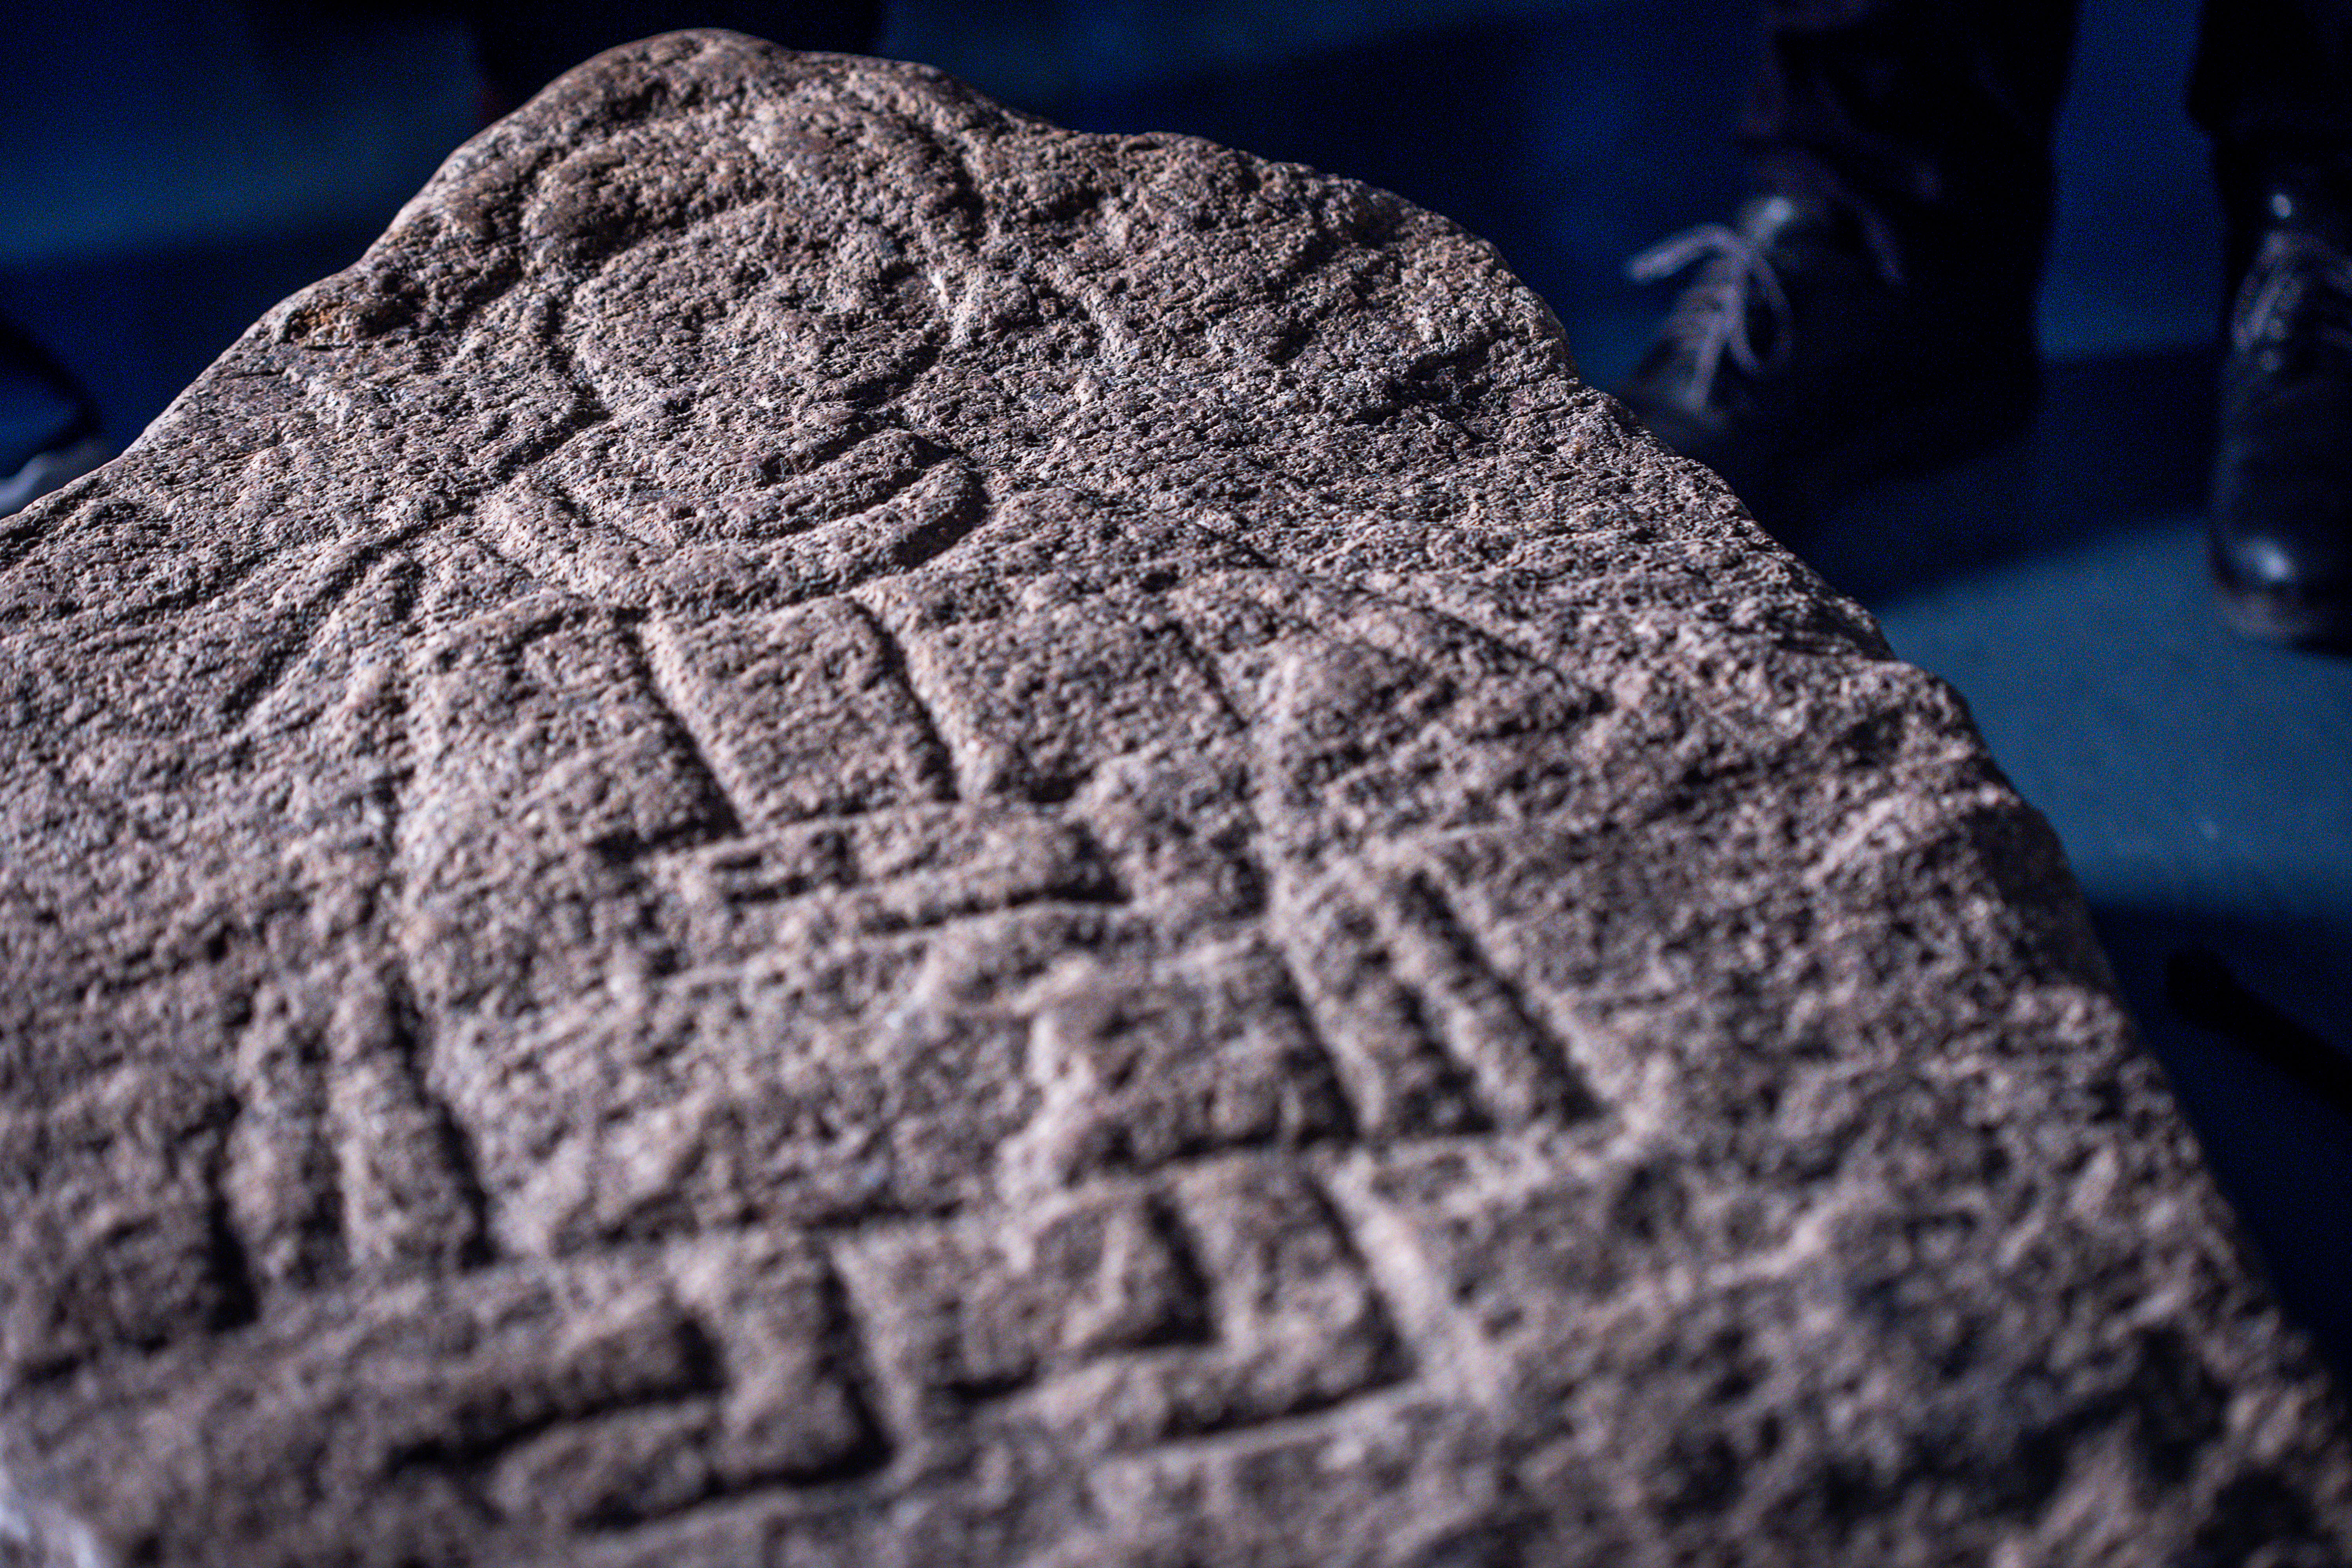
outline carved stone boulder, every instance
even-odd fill
[[[2252,1276],[2156,1071],[2133,1042],[2052,836],[1990,763],[1958,700],[1577,375],[1555,321],[1479,241],[1378,191],[1177,137],[1075,135],[1007,112],[929,71],[689,34],[606,55],[462,149],[362,261],[272,311],[118,461],[5,525],[0,562],[0,1563],[75,1564],[1487,1568],[1513,1565],[2340,1564],[2352,1468],[2330,1392]]]

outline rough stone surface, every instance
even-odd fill
[[[2051,836],[1997,775],[1957,700],[1577,378],[1553,321],[1477,241],[1380,193],[1180,138],[1078,136],[1016,117],[926,71],[686,34],[606,56],[463,150],[361,263],[273,311],[124,457],[0,533],[0,1563],[286,1565],[1223,1565],[1929,1564],[2314,1568],[2343,1563],[2352,1468],[2332,1397],[2252,1276],[2153,1069],[2133,1046]]]

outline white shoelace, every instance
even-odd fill
[[[2251,272],[2249,285],[2230,321],[2233,346],[2243,353],[2264,342],[2288,343],[2299,335],[2306,320],[2315,327],[2315,339],[2352,352],[2352,260],[2318,237],[2284,229],[2270,234]]]
[[[1706,270],[1680,297],[1662,330],[1664,336],[1689,346],[1696,358],[1694,389],[1702,402],[1708,397],[1724,358],[1752,377],[1779,363],[1788,353],[1792,321],[1791,308],[1777,273],[1760,244],[1726,225],[1709,222],[1670,236],[1630,260],[1627,271],[1636,283],[1654,282],[1704,262]],[[1750,300],[1761,300],[1771,317],[1771,340],[1769,353],[1759,348],[1751,319]]]

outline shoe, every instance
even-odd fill
[[[2224,612],[2239,631],[2255,639],[2301,645],[2352,645],[2352,267],[2345,214],[2287,186],[2268,197],[2270,223],[2233,301],[2221,389],[2209,534],[2210,565]]]
[[[1928,285],[1907,279],[1892,239],[1863,216],[1780,193],[1748,201],[1733,226],[1706,225],[1672,237],[1632,261],[1630,274],[1643,283],[1700,267],[1619,396],[1668,447],[1715,468],[1762,523],[1783,534],[1801,531],[1846,497],[1878,481],[1927,471],[1974,456],[2021,433],[2032,420],[2040,374],[2030,289]]]
[[[103,465],[116,455],[111,445],[94,434],[79,434],[34,453],[12,471],[0,476],[0,519],[9,516],[47,494]]]
[[[98,412],[87,395],[39,348],[4,320],[0,320],[0,518],[12,514],[39,497],[96,468],[115,455],[100,436]]]

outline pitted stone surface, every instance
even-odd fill
[[[2332,1397],[2252,1279],[2155,1073],[2131,1042],[2051,837],[1991,767],[1958,702],[1577,377],[1552,320],[1478,242],[1378,192],[1178,138],[1079,136],[1019,118],[927,71],[687,34],[595,62],[463,150],[361,263],[273,311],[121,458],[0,532],[0,1562],[185,1565],[916,1565],[2095,1564],[2341,1564],[2352,1475]]]

